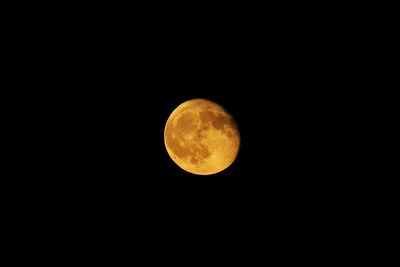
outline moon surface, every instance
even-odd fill
[[[166,123],[164,133],[164,141],[166,149],[170,157],[179,167],[188,172],[199,175],[211,175],[222,171],[229,167],[234,161],[239,151],[240,143],[240,136],[238,128],[232,116],[219,105],[217,103],[204,99],[193,99],[180,104],[171,114]]]

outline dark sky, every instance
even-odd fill
[[[20,1],[4,4],[7,15],[3,20],[8,27],[1,45],[11,58],[6,75],[10,81],[8,88],[8,180],[18,184],[17,194],[9,205],[16,203],[15,225],[28,245],[38,239],[86,253],[99,249],[120,251],[126,257],[138,252],[167,251],[198,252],[203,255],[228,248],[232,253],[250,251],[254,255],[292,259],[302,255],[324,255],[334,258],[345,256],[349,230],[348,194],[350,186],[348,169],[355,151],[352,147],[352,107],[356,98],[350,89],[357,85],[365,57],[358,41],[358,22],[353,11],[344,11],[343,6],[333,3],[316,4],[297,1],[224,1],[217,4],[213,1],[133,1],[122,4],[57,0],[36,4]],[[217,175],[202,177],[183,172],[169,158],[164,148],[163,135],[164,125],[171,111],[183,101],[197,97],[210,99],[224,106],[235,117],[241,133],[242,143],[238,158],[230,168]]]

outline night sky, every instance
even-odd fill
[[[357,23],[352,12],[346,12],[337,4],[313,4],[292,0],[271,2],[263,1],[224,1],[217,4],[212,1],[132,1],[122,4],[56,0],[34,4],[22,0],[3,5],[8,15],[3,19],[8,27],[1,45],[11,57],[5,77],[9,77],[7,129],[7,180],[17,183],[17,191],[10,204],[15,205],[12,225],[18,229],[20,244],[36,247],[39,240],[54,250],[81,254],[117,251],[123,259],[137,254],[157,256],[159,252],[195,253],[201,258],[227,250],[237,257],[246,251],[255,257],[295,259],[301,255],[318,255],[330,260],[345,255],[348,236],[349,167],[354,155],[351,132],[354,95],[349,91],[358,83],[364,58],[358,43]],[[219,103],[234,116],[241,134],[241,148],[237,159],[231,167],[216,175],[198,176],[186,173],[172,162],[164,147],[163,133],[166,120],[176,106],[191,98],[205,98]]]

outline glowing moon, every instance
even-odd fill
[[[166,149],[169,155],[176,164],[184,170],[191,173],[201,175],[208,175],[218,173],[229,167],[234,161],[239,151],[240,143],[240,136],[238,128],[232,116],[219,105],[211,101],[204,99],[194,99],[185,102],[178,106],[170,115],[166,123],[164,133],[164,140]]]

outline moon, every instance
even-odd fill
[[[232,117],[223,107],[212,101],[204,99],[193,99],[180,104],[170,115],[166,123],[164,131],[164,142],[168,154],[177,165],[184,170],[190,173],[198,175],[209,175],[218,173],[229,167],[235,160],[239,151],[240,145],[240,134],[237,125]]]

